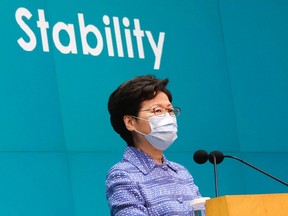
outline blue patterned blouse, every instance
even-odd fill
[[[118,163],[112,167],[107,176],[106,183],[106,194],[109,206],[111,211],[111,215],[118,216],[139,216],[143,215],[160,216],[170,216],[175,215],[179,216],[194,215],[190,204],[191,200],[201,196],[197,187],[194,183],[193,178],[186,168],[176,163],[169,161],[164,157],[163,164],[159,165],[149,156],[139,149],[131,147],[127,147],[125,151],[123,159]]]

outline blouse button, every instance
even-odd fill
[[[178,197],[177,199],[179,203],[183,203],[183,197]]]
[[[169,168],[165,165],[161,168],[165,171],[169,170],[167,169]]]

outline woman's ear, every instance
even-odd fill
[[[135,129],[135,125],[134,127],[135,122],[135,118],[129,115],[125,115],[123,118],[124,123],[127,129],[127,130],[132,131],[136,130]]]

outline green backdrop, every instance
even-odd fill
[[[169,159],[181,163],[190,170],[203,196],[215,196],[212,164],[197,165],[193,160],[193,153],[200,148],[209,151],[217,150],[239,157],[283,180],[288,181],[288,69],[288,2],[283,0],[267,1],[230,0],[136,1],[66,1],[48,0],[44,1],[2,0],[0,4],[0,43],[1,47],[0,84],[0,216],[28,215],[32,216],[65,215],[69,216],[110,215],[105,196],[105,177],[109,168],[121,159],[125,144],[110,126],[107,104],[109,95],[120,83],[138,75],[153,74],[160,78],[170,78],[169,87],[174,97],[173,103],[183,109],[178,121],[179,127],[179,139],[165,153]],[[226,159],[218,166],[219,194],[286,193],[287,187],[236,161]]]

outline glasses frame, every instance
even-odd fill
[[[176,106],[174,106],[166,108],[161,106],[157,106],[157,107],[147,109],[139,110],[139,112],[144,111],[150,111],[150,112],[152,111],[154,115],[158,117],[161,117],[166,116],[164,115],[168,112],[171,117],[177,117],[179,116],[181,112],[181,108],[180,108]],[[163,114],[159,115],[158,115],[156,110],[154,109],[158,109],[160,108],[165,110],[165,112]],[[173,113],[175,114],[171,115],[169,111],[171,109],[173,109]]]

